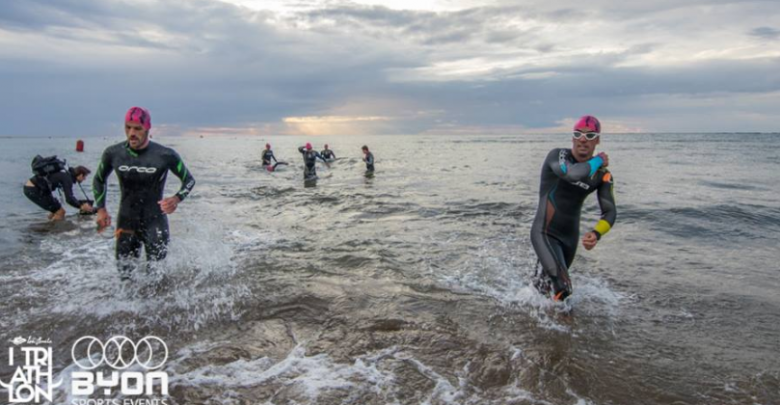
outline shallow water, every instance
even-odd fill
[[[125,335],[136,340],[151,334],[162,337],[172,353],[164,369],[171,377],[171,403],[286,404],[780,404],[780,307],[778,175],[780,135],[605,135],[600,149],[609,153],[618,207],[618,223],[593,251],[580,250],[571,271],[575,292],[567,307],[541,298],[529,284],[536,260],[528,236],[537,201],[540,163],[550,149],[570,145],[567,136],[430,136],[297,138],[293,137],[171,138],[159,141],[178,150],[198,181],[193,195],[170,218],[172,234],[169,257],[160,270],[123,286],[118,280],[110,235],[97,235],[92,218],[69,215],[64,223],[53,225],[20,192],[34,154],[57,154],[94,169],[104,147],[121,139],[88,139],[85,154],[71,152],[75,139],[0,139],[0,204],[5,207],[0,232],[0,351],[17,335],[51,338],[57,373],[71,365],[70,348],[79,337]],[[302,160],[295,148],[307,141],[330,144],[340,159],[329,168],[320,165],[317,184],[303,185]],[[258,161],[264,143],[273,143],[277,157],[292,164],[275,174],[264,171]],[[366,178],[359,149],[368,143],[376,157],[377,174]],[[582,226],[586,230],[599,218],[595,196],[587,201]],[[113,176],[108,198],[110,211],[115,215],[119,193]],[[13,371],[3,359],[0,380],[7,381]],[[73,399],[66,390],[59,390],[55,403]],[[170,175],[167,189],[173,194],[180,182]]]

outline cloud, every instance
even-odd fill
[[[763,39],[770,40],[777,40],[780,36],[780,30],[775,29],[770,27],[759,27],[749,31],[749,35]]]
[[[710,120],[695,119],[696,114],[715,115],[757,130],[775,130],[771,121],[760,118],[780,107],[777,97],[762,97],[780,90],[780,48],[733,32],[768,40],[777,39],[780,10],[770,1],[621,2],[597,0],[582,8],[581,2],[493,2],[487,7],[477,1],[447,2],[448,8],[405,10],[356,2],[329,1],[279,2],[272,8],[248,8],[220,1],[102,0],[13,0],[0,2],[0,86],[11,96],[0,100],[1,135],[59,135],[63,126],[78,126],[85,135],[103,135],[117,131],[117,121],[130,105],[145,105],[169,133],[274,133],[416,133],[472,131],[551,130],[586,111],[619,120],[624,128],[669,129],[709,125]],[[756,110],[754,116],[734,109],[740,101]],[[695,102],[704,99],[721,100],[707,105]],[[361,120],[357,117],[386,117],[381,120]]]

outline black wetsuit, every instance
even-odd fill
[[[278,161],[275,157],[273,151],[269,149],[265,149],[263,152],[262,158],[262,162],[264,166],[265,166],[271,165],[271,161],[273,158],[273,161],[278,162]]]
[[[363,159],[366,164],[366,170],[370,172],[374,172],[374,157],[372,153],[368,152],[366,156]]]
[[[324,162],[326,161],[319,153],[313,150],[306,150],[305,147],[299,147],[298,150],[302,153],[305,165],[304,170],[304,179],[311,179],[316,178],[316,159],[318,158]]]
[[[542,267],[545,276],[549,276],[554,297],[563,299],[572,293],[572,289],[568,271],[576,253],[579,236],[580,215],[584,201],[588,195],[596,191],[601,210],[601,219],[593,229],[599,239],[610,230],[616,219],[616,210],[613,189],[614,182],[611,173],[605,168],[601,167],[603,160],[599,157],[595,157],[586,162],[579,163],[574,158],[570,149],[554,149],[548,155],[541,170],[540,198],[538,208],[531,232],[531,240]],[[537,280],[537,287],[544,292],[546,279]]]
[[[334,160],[336,157],[334,152],[330,149],[326,149],[322,151],[321,150],[320,154],[324,159],[329,160]]]
[[[137,151],[130,148],[126,141],[109,147],[104,152],[93,182],[96,208],[104,208],[106,203],[107,179],[113,169],[119,181],[121,196],[116,225],[117,231],[116,256],[120,273],[123,278],[128,278],[134,266],[128,259],[140,257],[141,245],[145,248],[147,260],[160,260],[166,257],[169,238],[169,230],[167,217],[162,211],[158,202],[162,200],[168,171],[173,172],[183,183],[176,195],[182,201],[188,196],[195,184],[195,180],[175,151],[151,141],[145,149]]]
[[[73,187],[76,182],[76,176],[71,168],[43,177],[36,175],[29,179],[35,186],[32,187],[25,185],[23,189],[24,195],[33,202],[45,210],[53,213],[57,211],[62,207],[61,204],[52,194],[56,189],[62,189],[64,196],[66,202],[73,207],[79,209],[86,200],[79,200],[75,198],[73,191]]]

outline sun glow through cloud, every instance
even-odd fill
[[[374,132],[372,129],[374,123],[391,121],[391,118],[379,116],[306,116],[302,117],[285,117],[283,120],[287,127],[285,132],[290,133],[310,136],[327,135],[353,135],[368,134]]]

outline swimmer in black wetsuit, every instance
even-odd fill
[[[328,144],[324,144],[324,150],[321,151],[320,154],[324,159],[328,161],[332,161],[336,159],[335,153],[330,149],[329,148]]]
[[[278,162],[278,161],[275,157],[273,151],[271,150],[271,146],[268,142],[265,146],[265,150],[263,151],[262,158],[262,162],[263,166],[267,166],[271,165],[272,161]]]
[[[364,145],[361,149],[364,154],[363,160],[366,164],[366,168],[367,172],[373,173],[375,169],[374,166],[374,156],[369,150],[368,146]]]
[[[531,232],[531,241],[542,268],[535,281],[536,287],[544,294],[549,293],[551,288],[553,300],[560,301],[572,294],[572,288],[568,272],[576,253],[579,231],[580,216],[583,203],[587,196],[596,190],[601,210],[601,218],[593,229],[582,237],[583,247],[587,250],[594,248],[603,235],[607,233],[615,223],[616,215],[612,175],[606,168],[608,164],[608,156],[603,152],[594,157],[595,148],[600,142],[600,122],[593,116],[583,116],[574,128],[573,143],[572,149],[554,149],[548,155],[542,166],[539,204]]]
[[[308,142],[306,145],[298,148],[299,152],[301,152],[303,156],[305,166],[304,169],[304,180],[311,180],[317,178],[316,169],[316,159],[320,159],[328,166],[329,166],[328,162],[317,152],[312,149],[312,145]]]
[[[92,213],[93,209],[90,200],[79,200],[75,198],[73,191],[74,184],[79,184],[83,182],[91,172],[85,166],[78,166],[74,168],[68,168],[59,172],[50,174],[44,177],[37,175],[30,178],[24,185],[23,190],[25,196],[37,205],[45,210],[50,212],[49,217],[50,221],[58,221],[64,219],[65,214],[65,210],[60,202],[52,194],[56,189],[61,189],[64,195],[65,202],[84,213]]]
[[[104,152],[93,182],[98,228],[99,232],[111,224],[111,218],[105,207],[106,203],[107,179],[112,170],[117,174],[121,193],[116,232],[116,257],[121,280],[130,279],[134,266],[132,261],[140,256],[141,246],[145,248],[147,260],[152,262],[166,258],[169,233],[167,214],[175,212],[179,203],[189,195],[195,184],[195,180],[177,153],[172,149],[150,141],[149,136],[151,121],[148,111],[139,107],[132,107],[127,113],[125,119],[125,130],[127,141],[108,147]],[[169,169],[183,182],[180,189],[173,197],[163,198],[164,187]]]
[[[263,151],[262,160],[262,164],[267,170],[272,172],[276,170],[277,166],[282,165],[287,165],[287,162],[281,162],[276,159],[269,143],[264,146],[267,148]],[[272,159],[275,163],[272,167],[271,163]]]

